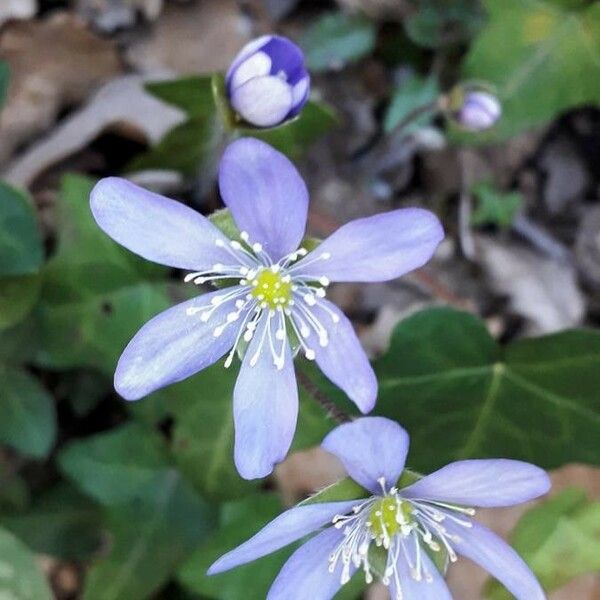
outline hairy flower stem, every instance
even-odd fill
[[[347,423],[353,421],[354,417],[350,415],[337,406],[310,378],[303,370],[297,369],[297,379],[302,388],[308,393],[315,402],[323,408],[327,415],[340,424]]]

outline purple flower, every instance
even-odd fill
[[[216,561],[209,569],[209,574],[216,574],[264,556],[324,527],[322,531],[296,550],[283,567],[268,593],[267,600],[328,600],[361,568],[369,584],[376,573],[388,587],[393,600],[442,600],[452,598],[443,578],[430,557],[443,550],[453,563],[460,554],[479,564],[502,583],[519,600],[542,600],[546,597],[534,575],[514,550],[492,532],[472,519],[475,507],[505,507],[525,502],[546,493],[551,486],[547,474],[536,466],[513,460],[465,460],[452,463],[406,487],[396,487],[404,468],[409,444],[408,433],[396,423],[382,417],[366,417],[338,427],[325,438],[322,447],[339,458],[352,478],[372,494],[368,497],[344,502],[301,504],[283,513],[249,540]],[[377,553],[382,554],[383,573],[377,573],[378,566],[373,559]]]
[[[500,118],[502,110],[499,100],[493,95],[489,93],[481,91],[467,91],[465,95],[463,103],[456,115],[456,120],[462,127],[471,131],[482,131],[493,127]]]
[[[226,88],[233,108],[248,122],[259,127],[272,127],[298,114],[308,99],[310,88],[310,78],[305,66],[303,53],[299,47],[286,38],[273,35],[266,35],[252,41],[245,46],[235,58],[226,75]]]
[[[91,194],[91,208],[98,225],[116,241],[145,258],[164,265],[193,271],[184,280],[198,284],[210,282],[227,283],[231,286],[204,294],[159,314],[141,328],[122,353],[115,374],[115,388],[125,399],[136,400],[164,386],[187,378],[226,356],[225,366],[229,368],[237,352],[244,355],[234,392],[235,463],[243,478],[265,477],[288,452],[296,426],[298,395],[293,364],[294,353],[302,351],[308,360],[315,360],[324,374],[344,391],[363,413],[372,410],[378,393],[375,376],[350,323],[343,313],[325,298],[328,284],[337,281],[381,281],[393,279],[426,263],[444,235],[436,216],[422,209],[403,209],[355,221],[343,226],[310,253],[300,246],[304,235],[308,205],[308,191],[296,169],[286,157],[258,139],[238,139],[226,149],[220,166],[219,181],[221,194],[241,232],[241,241],[229,239],[206,218],[184,205],[145,190],[117,177],[101,180]]]

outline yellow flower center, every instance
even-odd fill
[[[401,524],[410,522],[411,518],[412,508],[410,504],[401,500],[397,500],[393,497],[386,497],[376,502],[371,509],[368,523],[373,534],[377,538],[382,539],[386,537],[390,538],[400,530]]]
[[[279,272],[274,272],[273,270],[265,268],[258,272],[255,278],[250,282],[254,289],[251,291],[251,295],[265,304],[272,309],[276,309],[279,307],[285,308],[289,303],[292,298],[292,284],[290,278],[282,277]]]

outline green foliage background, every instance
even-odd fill
[[[44,473],[33,486],[18,472],[0,471],[0,595],[21,600],[44,600],[52,596],[33,553],[89,565],[84,584],[83,600],[140,600],[151,597],[225,600],[262,599],[290,548],[215,578],[205,576],[206,567],[221,553],[244,540],[283,509],[280,497],[261,482],[246,482],[237,475],[232,462],[233,430],[231,396],[236,373],[219,365],[135,404],[126,404],[113,392],[111,379],[118,356],[131,336],[152,316],[191,295],[178,276],[128,253],[100,232],[90,215],[88,199],[94,180],[75,174],[63,177],[57,199],[56,238],[51,246],[42,238],[31,197],[26,192],[0,182],[0,442],[9,453]],[[374,362],[381,390],[376,413],[398,420],[411,432],[410,467],[425,474],[452,460],[479,457],[511,457],[530,461],[549,469],[573,462],[599,464],[600,331],[576,330],[500,345],[477,316],[442,306],[423,311],[399,323],[386,352]],[[570,108],[600,103],[600,3],[581,0],[496,0],[451,2],[418,0],[413,15],[403,23],[403,38],[421,62],[433,48],[464,47],[460,68],[465,78],[492,83],[503,103],[504,115],[499,125],[486,135],[467,135],[449,126],[454,143],[497,142],[548,122]],[[188,119],[128,166],[128,170],[154,168],[178,170],[184,176],[211,183],[223,144],[241,135],[259,136],[296,159],[338,121],[330,106],[311,100],[299,118],[270,130],[255,130],[236,120],[224,100],[222,75],[148,84],[148,92],[185,111]],[[579,574],[599,569],[600,517],[598,504],[573,488],[527,512],[513,534],[513,542],[550,592]],[[365,17],[333,13],[317,20],[301,39],[311,69],[318,73],[358,63],[380,49],[378,25]],[[442,86],[433,73],[422,72],[394,89],[384,115],[384,129],[391,133],[417,106],[435,101]],[[475,191],[481,202],[473,223],[509,226],[521,203],[483,184]],[[334,424],[303,391],[294,450],[316,445]],[[309,365],[298,365],[343,408],[353,411],[347,400]],[[358,491],[345,479],[319,497],[348,498]],[[337,597],[357,598],[364,586],[357,578]],[[485,593],[497,600],[509,597],[500,585],[490,584]],[[9,71],[0,63],[0,104],[5,95]],[[428,125],[434,115],[427,112],[413,127]],[[90,429],[91,415],[101,424]]]

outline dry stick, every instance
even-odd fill
[[[310,378],[307,374],[300,369],[297,369],[297,378],[299,383],[315,402],[321,406],[330,417],[340,424],[351,422],[354,418],[337,406]]]

